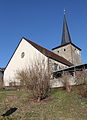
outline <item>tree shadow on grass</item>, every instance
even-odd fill
[[[16,107],[12,108],[11,108],[5,112],[5,113],[0,116],[4,116],[3,117],[9,116],[14,113],[17,109]]]

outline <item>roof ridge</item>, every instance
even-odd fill
[[[24,37],[23,38],[33,46],[42,53],[46,56],[59,62],[68,66],[72,66],[73,64],[64,58],[54,53],[46,48],[45,48],[41,46],[36,43],[32,42],[34,41],[29,40]]]

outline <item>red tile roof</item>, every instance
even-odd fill
[[[46,56],[50,58],[63,64],[69,66],[73,66],[73,64],[64,58],[56,54],[49,50],[48,50],[45,48],[33,42],[32,41],[25,38],[24,39],[28,42],[39,51]]]

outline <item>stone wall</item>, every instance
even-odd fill
[[[49,58],[49,63],[50,69],[52,72],[58,70],[63,69],[69,67],[61,63]]]

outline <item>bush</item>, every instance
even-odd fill
[[[77,87],[78,93],[81,97],[83,97],[87,98],[87,86],[85,85],[81,85]]]
[[[71,92],[71,88],[70,81],[71,76],[68,72],[64,72],[62,76],[61,80],[63,84],[65,89],[66,89],[67,92]]]
[[[79,87],[78,91],[79,89],[79,95],[83,96],[81,97],[86,97],[87,99],[87,86],[86,88],[87,80],[87,71],[76,71],[76,84],[81,86]]]
[[[87,84],[87,71],[76,71],[76,83],[77,85],[82,84]]]
[[[3,89],[3,80],[4,79],[0,78],[0,89]]]
[[[31,91],[35,99],[37,99],[39,101],[47,97],[50,85],[50,73],[48,67],[49,66],[46,66],[45,60],[41,60],[43,61],[38,62],[40,61],[35,62],[32,66],[26,68],[26,69],[19,71],[17,71],[16,78],[16,79],[20,80],[20,85],[28,90],[32,90]]]

